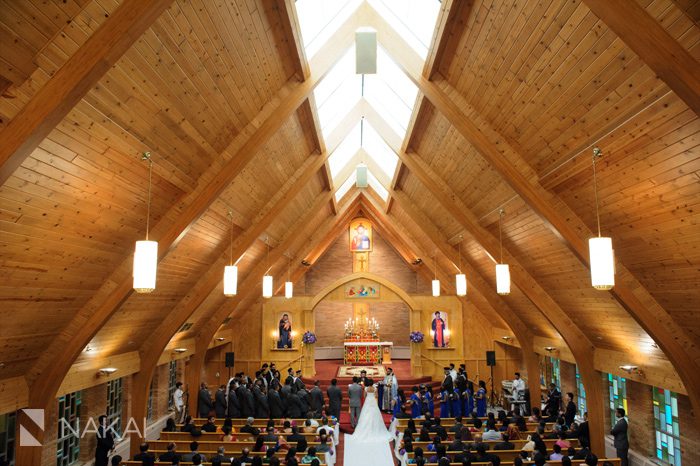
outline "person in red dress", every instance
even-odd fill
[[[434,347],[445,347],[447,344],[445,332],[446,330],[446,322],[442,318],[440,312],[436,310],[432,323],[432,327],[434,343]]]

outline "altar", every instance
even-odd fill
[[[356,363],[369,364],[391,364],[391,349],[394,342],[366,341],[344,341],[344,364],[348,365]]]

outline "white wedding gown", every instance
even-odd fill
[[[344,438],[344,466],[393,466],[394,463],[389,443],[392,439],[392,435],[386,427],[377,403],[376,393],[366,390],[366,397],[353,435],[346,434]]]

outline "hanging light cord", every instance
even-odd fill
[[[290,277],[291,261],[291,254],[288,258],[288,277],[287,281],[289,282],[290,281]]]
[[[150,152],[144,152],[142,156],[142,160],[147,160],[149,164],[149,178],[148,183],[147,206],[146,231],[146,240],[148,241],[149,237],[150,221],[151,194],[152,186],[152,167],[153,163],[152,161]]]
[[[462,273],[461,266],[461,245],[463,240],[463,236],[460,235],[460,241],[458,247],[458,255],[459,261],[458,259],[459,265],[459,272]]]
[[[500,263],[503,264],[503,255],[502,234],[502,218],[505,212],[502,208],[499,212],[499,235],[500,255]]]
[[[596,159],[602,156],[602,151],[599,147],[594,147],[593,150],[592,164],[593,166],[593,179],[595,200],[596,214],[598,237],[601,237],[601,233],[599,213],[599,202],[597,190],[596,164]]]
[[[233,244],[234,228],[233,213],[230,209],[228,212],[231,221],[230,238],[230,265],[233,266]]]

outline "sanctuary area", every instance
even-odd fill
[[[700,0],[0,0],[0,466],[299,466],[569,466],[700,466]]]

